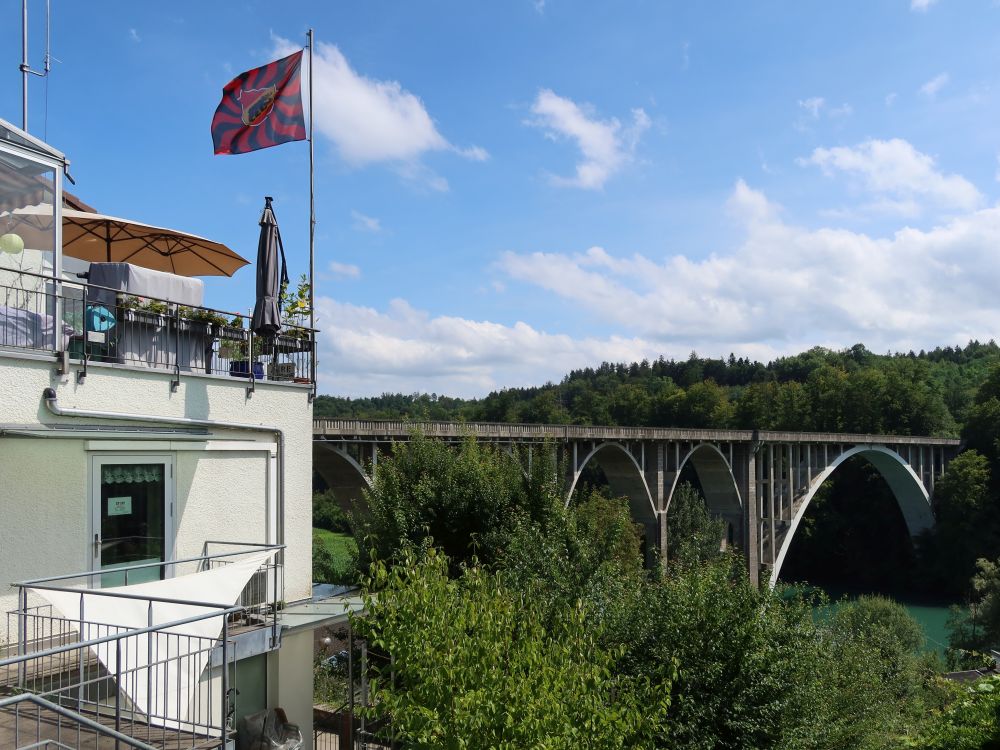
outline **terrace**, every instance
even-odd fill
[[[68,163],[61,153],[0,120],[0,353],[52,357],[65,373],[72,362],[78,364],[78,378],[85,378],[92,364],[157,370],[172,374],[175,386],[183,373],[244,378],[252,385],[258,380],[308,385],[313,383],[314,331],[305,326],[309,314],[293,305],[287,308],[278,336],[255,336],[246,315],[214,309],[203,304],[203,282],[197,276],[230,275],[248,262],[222,244],[186,233],[102,215],[63,191],[62,183]]]
[[[281,546],[206,542],[202,556],[183,560],[127,566],[113,571],[120,580],[144,580],[148,583],[112,588],[92,588],[109,574],[107,569],[17,583],[20,606],[7,616],[12,643],[0,652],[0,747],[9,748],[60,747],[87,748],[114,747],[198,749],[224,747],[233,734],[238,702],[236,660],[278,647],[277,606],[283,594],[281,563],[273,561]],[[239,593],[235,604],[198,601],[198,588],[215,593],[227,585]],[[183,576],[181,587],[194,593],[181,598],[165,595],[179,588],[168,583]],[[220,575],[230,578],[220,586]]]
[[[202,306],[190,306],[163,298],[137,295],[77,279],[57,279],[30,271],[9,271],[0,267],[0,352],[42,354],[62,362],[63,368],[70,363],[80,364],[78,378],[86,378],[90,365],[96,363],[157,370],[172,374],[176,383],[182,374],[203,374],[290,383],[311,384],[311,373],[314,332],[305,327],[287,323],[276,337],[255,336],[245,315],[225,312]],[[56,331],[55,320],[61,321]]]

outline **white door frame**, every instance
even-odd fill
[[[175,540],[174,536],[176,495],[175,458],[173,453],[102,453],[91,455],[90,515],[91,521],[90,534],[88,538],[89,570],[97,571],[101,569],[100,553],[101,517],[101,467],[105,464],[164,464],[164,561],[172,561],[175,556]],[[164,577],[169,577],[173,566],[164,566]]]

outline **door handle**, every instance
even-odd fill
[[[100,553],[100,541],[99,534],[95,532],[94,536],[93,549],[93,554],[95,559],[99,557]]]

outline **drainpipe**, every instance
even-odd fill
[[[276,543],[284,545],[284,465],[285,457],[284,434],[282,430],[275,426],[193,418],[87,410],[61,406],[58,402],[56,389],[49,387],[43,390],[43,400],[49,411],[55,415],[65,417],[78,417],[150,423],[160,423],[272,433],[276,437],[277,447],[277,516]],[[279,553],[283,556],[283,550]]]

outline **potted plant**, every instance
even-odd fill
[[[161,327],[165,322],[165,317],[169,311],[169,307],[166,302],[130,295],[119,295],[117,299],[117,306],[122,312],[122,319],[129,322]]]
[[[230,324],[230,320],[218,312],[204,308],[179,306],[179,315],[182,320],[182,331],[186,328],[190,330],[194,329],[193,323],[198,324],[204,328],[204,332],[219,338],[222,329]]]
[[[224,331],[224,339],[220,347],[220,356],[230,360],[229,369],[230,375],[236,377],[250,377],[251,371],[255,379],[263,379],[264,375],[263,364],[257,360],[262,352],[263,340],[259,337],[254,337],[252,351],[249,346],[249,336],[243,327],[244,319],[236,315],[228,324]]]
[[[279,362],[279,355],[289,355],[310,350],[309,344],[310,330],[301,327],[310,313],[309,299],[310,295],[310,287],[307,277],[303,274],[294,290],[289,290],[287,283],[282,286],[279,298],[279,307],[281,314],[282,331],[273,339],[268,342],[268,353],[273,355],[273,360],[268,364],[267,373],[269,379],[284,381],[297,380],[296,375],[297,365],[302,365],[293,360]]]
[[[283,329],[276,342],[277,351],[288,353],[310,351],[311,331],[305,326],[311,313],[310,300],[310,287],[307,276],[303,273],[294,291],[288,291],[287,285],[283,286],[280,297]]]

